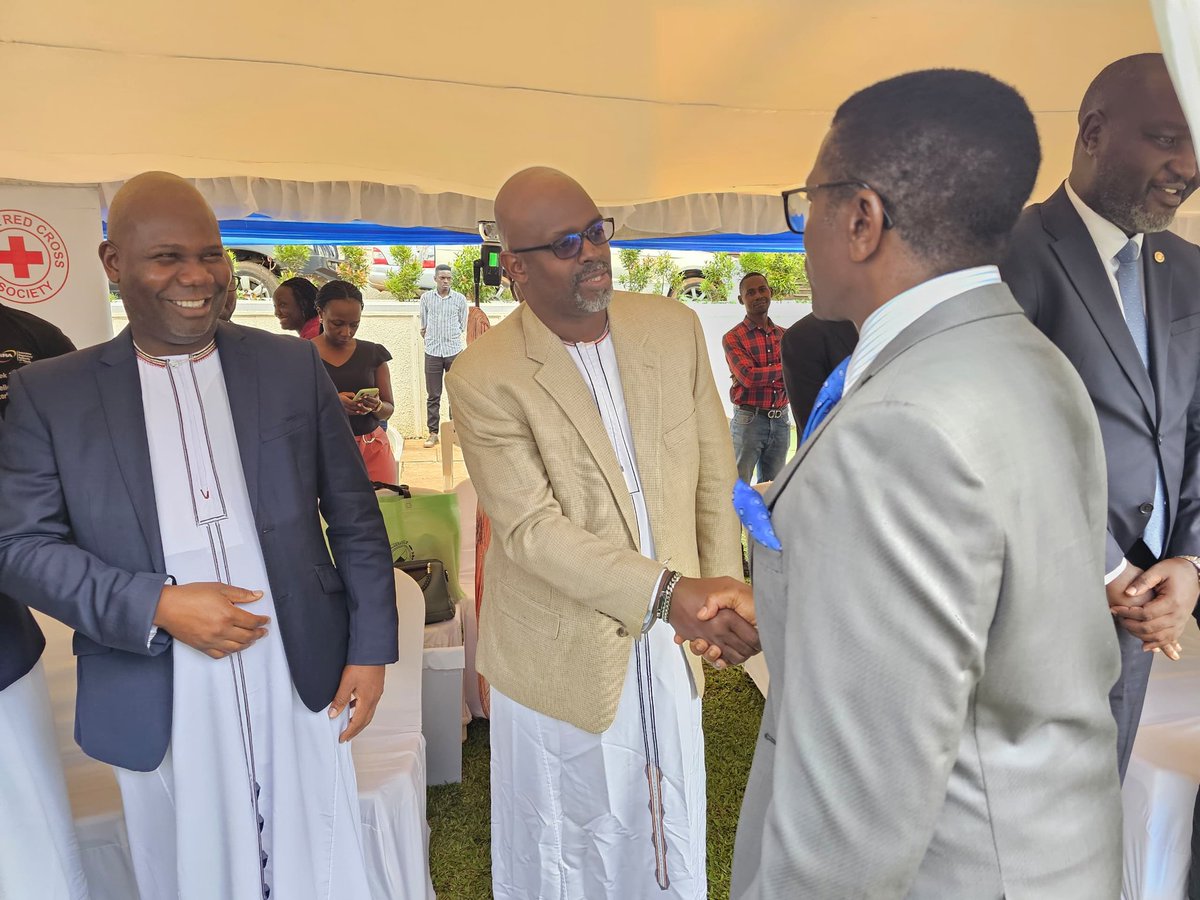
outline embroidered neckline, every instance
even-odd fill
[[[610,335],[610,322],[607,316],[605,326],[601,335],[596,339],[592,341],[580,341],[574,342],[562,340],[565,347],[576,347],[580,345],[596,345],[604,341]]]
[[[138,359],[156,367],[165,368],[171,363],[168,359],[151,355],[144,351],[134,342],[133,346]],[[212,355],[216,348],[215,336],[207,345],[198,351],[188,355],[188,361],[193,363],[198,362]]]

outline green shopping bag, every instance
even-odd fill
[[[455,599],[462,599],[465,595],[459,583],[460,524],[457,495],[450,493],[418,493],[411,496],[379,492],[377,496],[391,547],[394,562],[418,559],[440,559],[444,564]]]

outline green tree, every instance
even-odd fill
[[[384,289],[398,300],[409,300],[419,294],[418,282],[422,269],[422,263],[410,246],[394,246],[389,249],[392,262],[396,270],[386,278]]]
[[[653,293],[657,293],[665,296],[670,294],[678,288],[682,281],[682,271],[669,252],[664,250],[655,256],[650,258],[651,274],[650,283]]]
[[[307,245],[280,245],[275,248],[274,259],[279,267],[282,281],[299,275],[308,263],[311,255],[311,247]]]
[[[366,250],[360,246],[343,246],[340,248],[341,258],[335,268],[338,278],[349,282],[360,289],[366,287],[370,265],[368,259]]]
[[[617,283],[627,290],[635,292],[645,292],[652,276],[653,263],[649,258],[643,257],[639,248],[618,248],[618,255],[623,271]]]
[[[723,251],[713,252],[711,257],[702,268],[702,286],[708,302],[724,302],[728,300],[735,264],[731,254]]]
[[[806,268],[806,258],[804,253],[777,252],[767,253],[754,251],[740,253],[739,264],[742,273],[759,272],[765,275],[777,299],[806,299],[810,292]]]

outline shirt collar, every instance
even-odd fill
[[[761,330],[769,332],[774,330],[777,327],[773,321],[768,317],[765,326],[757,326],[748,315],[743,318],[743,323],[747,328]]]
[[[942,275],[919,284],[901,293],[874,311],[863,323],[858,343],[852,355],[847,369],[844,392],[848,392],[882,350],[908,326],[943,302],[968,291],[982,286],[1002,282],[997,266],[990,265],[961,270]]]
[[[1079,215],[1091,237],[1103,261],[1108,265],[1131,239],[1137,244],[1139,257],[1145,234],[1139,233],[1130,238],[1117,226],[1103,217],[1088,206],[1075,191],[1068,180],[1064,182],[1065,190],[1068,198]]]

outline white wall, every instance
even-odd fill
[[[364,339],[384,345],[394,357],[389,365],[396,411],[389,425],[406,437],[423,437],[425,433],[425,392],[423,368],[423,346],[419,333],[418,302],[367,301],[358,335]],[[713,374],[728,416],[733,414],[729,400],[730,377],[721,344],[723,335],[744,317],[743,307],[736,302],[688,304],[698,313],[704,332]],[[269,303],[241,302],[235,314],[233,322],[282,334]],[[812,311],[810,304],[793,301],[777,301],[771,305],[770,316],[775,323],[785,328]],[[516,307],[512,302],[482,305],[494,326]],[[113,303],[112,312],[114,332],[123,329],[128,322],[122,306]],[[443,399],[442,418],[446,417],[447,405]]]
[[[744,318],[744,308],[735,300],[731,302],[687,304],[699,315],[704,332],[713,374],[728,416],[732,418],[733,408],[729,398],[729,390],[732,380],[722,347],[722,338],[728,331]],[[776,324],[785,329],[811,312],[811,304],[789,301],[773,301],[769,311],[769,317]]]

